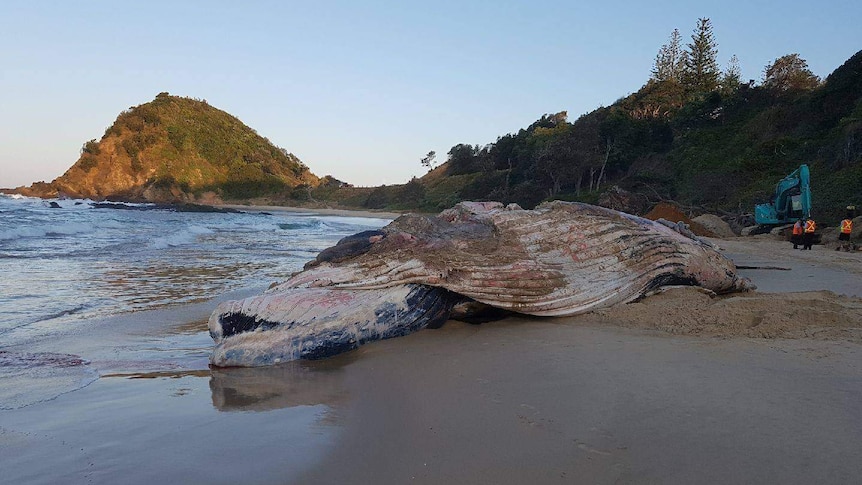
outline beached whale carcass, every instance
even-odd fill
[[[323,252],[302,271],[258,297],[220,305],[209,320],[210,330],[217,344],[211,360],[214,365],[259,365],[273,362],[258,356],[277,353],[277,361],[331,355],[374,338],[354,330],[358,327],[399,328],[389,334],[382,332],[378,338],[404,334],[439,320],[453,303],[453,294],[501,309],[537,316],[571,315],[635,300],[656,287],[677,284],[695,285],[720,293],[750,289],[750,283],[736,274],[734,264],[709,245],[663,224],[605,208],[585,204],[554,201],[530,210],[488,202],[464,202],[435,216],[406,214],[379,231],[368,231],[346,238]],[[327,345],[335,326],[354,336],[348,345]],[[365,304],[403,308],[401,312],[362,313],[354,308]],[[422,298],[407,299],[404,288],[428,288]],[[244,323],[230,331],[225,330],[238,320]]]

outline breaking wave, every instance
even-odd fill
[[[55,225],[19,226],[6,229],[0,233],[0,240],[8,241],[23,238],[63,237],[64,236],[90,233],[94,231],[93,225],[89,223],[74,222],[62,223],[64,224]]]

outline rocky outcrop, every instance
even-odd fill
[[[607,208],[631,214],[640,215],[644,214],[649,210],[651,203],[645,195],[627,191],[618,186],[614,185],[600,195],[598,201],[598,205]]]

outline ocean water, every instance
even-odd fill
[[[389,224],[390,219],[328,216],[284,211],[235,213],[178,212],[144,204],[103,208],[88,200],[48,200],[0,195],[0,414],[52,401],[105,378],[147,376],[165,379],[211,376],[207,366],[213,343],[207,332],[206,319],[219,301],[259,294],[273,282],[284,280],[323,250],[343,237]]]
[[[388,225],[389,219],[325,216],[296,212],[248,213],[217,213],[177,212],[146,205],[128,205],[129,209],[96,208],[90,200],[48,200],[0,195],[0,349],[38,338],[50,338],[52,332],[68,329],[80,321],[205,301],[231,291],[268,286],[271,282],[284,280],[320,251],[347,235]]]

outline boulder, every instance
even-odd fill
[[[728,223],[718,216],[711,214],[703,214],[692,219],[692,221],[699,224],[720,238],[729,238],[737,236],[733,231]]]

